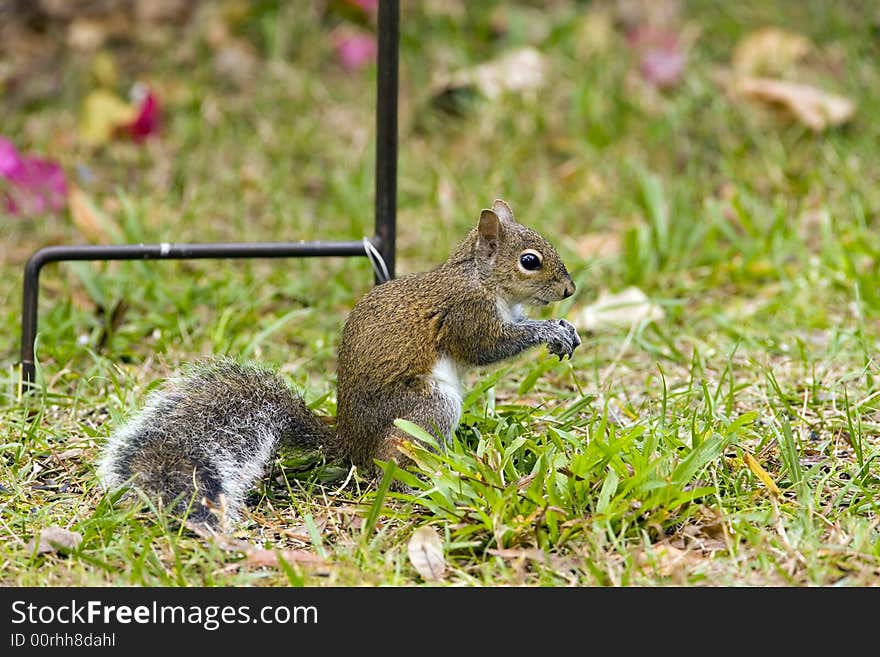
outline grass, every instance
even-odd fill
[[[484,585],[874,585],[880,572],[878,339],[880,328],[877,239],[880,204],[878,45],[871,2],[684,2],[682,21],[697,32],[680,85],[660,94],[639,80],[621,33],[601,20],[610,4],[562,2],[543,12],[526,3],[442,3],[405,7],[402,25],[398,272],[422,271],[440,262],[494,197],[506,198],[520,220],[554,240],[578,284],[577,296],[538,315],[575,318],[603,290],[637,286],[666,311],[660,321],[598,331],[564,364],[540,350],[495,369],[472,373],[458,437],[442,455],[411,447],[422,474],[396,473],[415,490],[401,494],[295,455],[279,455],[235,536],[283,558],[267,565],[238,548],[195,536],[154,514],[101,495],[93,473],[101,443],[157,382],[200,354],[232,354],[276,365],[320,412],[335,413],[335,347],[346,313],[373,280],[367,260],[214,261],[52,265],[42,272],[37,394],[17,395],[21,271],[28,254],[47,244],[85,241],[70,216],[8,217],[0,286],[5,334],[0,421],[0,581],[5,585],[409,585],[423,582],[406,555],[413,530],[429,524],[442,539],[447,567],[442,583]],[[361,237],[372,232],[374,70],[345,74],[334,61],[328,31],[341,16],[325,17],[313,4],[230,3],[224,5],[231,34],[252,52],[248,76],[225,75],[209,38],[210,12],[202,11],[186,30],[113,46],[122,80],[151,79],[166,104],[162,136],[141,146],[119,140],[93,150],[76,143],[76,110],[91,84],[92,55],[58,47],[50,71],[30,62],[24,70],[34,88],[54,79],[53,93],[12,92],[4,99],[3,132],[21,146],[59,158],[69,173],[87,165],[91,175],[75,178],[105,223],[106,242],[223,241]],[[815,44],[797,74],[857,101],[856,117],[840,127],[816,134],[775,111],[730,99],[716,80],[739,38],[768,23],[800,32]],[[432,73],[470,65],[527,43],[548,55],[550,82],[539,94],[459,100],[452,115],[430,104]],[[73,550],[33,555],[26,541],[53,524],[79,532],[83,541]]]

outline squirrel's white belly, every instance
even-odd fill
[[[450,427],[442,427],[446,436],[451,436],[460,421],[462,409],[462,386],[460,380],[460,369],[455,360],[448,356],[441,356],[432,369],[431,375],[436,391],[447,401],[448,415],[444,419],[450,421]]]

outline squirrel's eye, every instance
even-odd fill
[[[542,259],[537,253],[530,251],[525,251],[520,256],[519,261],[522,268],[528,271],[534,271],[538,269],[542,266]]]

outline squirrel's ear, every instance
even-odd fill
[[[492,209],[500,220],[506,222],[513,222],[514,218],[512,210],[508,204],[503,199],[496,199],[493,203]]]
[[[478,242],[477,249],[480,254],[487,258],[491,258],[497,252],[501,229],[500,221],[498,216],[494,210],[484,209],[481,213],[478,228]]]

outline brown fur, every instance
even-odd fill
[[[350,314],[344,328],[339,353],[337,443],[339,453],[361,467],[371,469],[376,455],[394,453],[393,447],[384,444],[402,437],[392,422],[400,416],[433,431],[432,425],[446,427],[445,410],[432,398],[430,372],[444,354],[465,366],[481,365],[516,354],[533,344],[524,339],[513,352],[500,354],[498,359],[489,357],[505,335],[507,321],[498,313],[498,298],[511,306],[522,303],[545,304],[573,294],[575,286],[554,248],[539,234],[515,222],[507,204],[496,200],[492,210],[483,210],[479,223],[444,263],[432,271],[401,278],[375,287],[360,300]],[[543,266],[539,274],[526,274],[517,267],[518,255],[528,248],[543,253]]]
[[[399,441],[408,438],[393,425],[396,418],[411,420],[444,441],[454,433],[462,409],[457,373],[463,368],[493,363],[545,342],[553,354],[570,356],[580,342],[575,328],[563,320],[530,321],[518,313],[520,304],[543,305],[574,294],[575,286],[554,248],[539,234],[515,222],[508,205],[499,200],[481,213],[478,224],[445,262],[432,271],[394,280],[375,287],[356,304],[343,327],[338,358],[338,409],[336,431],[318,420],[281,378],[261,368],[227,361],[197,365],[184,377],[155,392],[146,408],[109,439],[99,472],[106,486],[113,488],[131,481],[167,503],[177,500],[178,510],[205,498],[191,516],[213,525],[212,507],[228,509],[233,519],[243,503],[244,491],[259,477],[277,446],[284,444],[323,449],[328,455],[354,464],[364,471],[373,473],[376,460],[400,460]],[[525,251],[539,259],[540,266],[531,271],[520,263]]]

